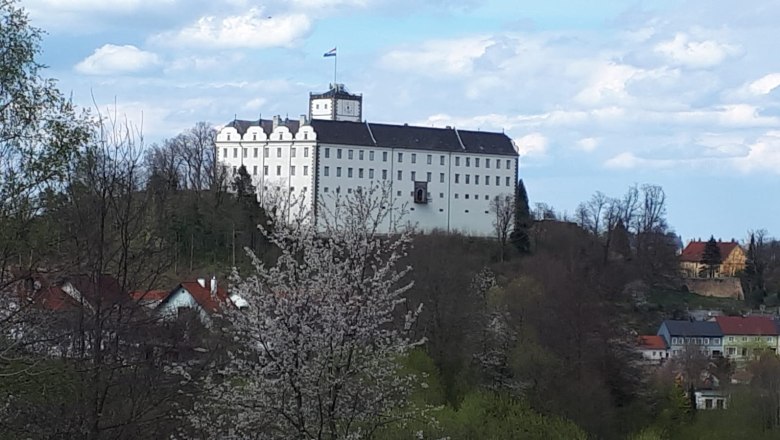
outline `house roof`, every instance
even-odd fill
[[[162,301],[167,297],[170,292],[167,290],[149,290],[147,291],[134,291],[130,292],[131,298],[136,301]]]
[[[322,143],[361,146],[373,146],[389,148],[401,148],[447,152],[456,152],[476,154],[490,154],[516,157],[517,153],[511,139],[503,133],[463,130],[452,128],[439,128],[363,122],[337,121],[315,119],[309,122],[317,134],[318,141]],[[225,125],[234,128],[243,136],[250,128],[260,126],[267,135],[273,132],[273,121],[260,119],[251,121],[245,120],[234,120]],[[283,120],[278,123],[288,127],[293,134],[298,132],[300,123],[296,120]]]
[[[680,256],[680,261],[689,262],[701,262],[703,257],[703,256],[707,241],[691,241],[682,252]],[[739,247],[739,244],[735,242],[724,242],[718,241],[717,243],[722,258],[725,259],[729,256],[734,249]]]
[[[179,284],[183,289],[187,290],[196,302],[205,310],[210,313],[218,311],[222,306],[224,304],[228,304],[230,301],[226,289],[219,287],[217,288],[216,295],[211,295],[210,288],[201,286],[197,281],[186,281]]]
[[[130,298],[122,289],[118,281],[112,276],[104,274],[94,278],[88,274],[72,275],[58,278],[54,281],[50,278],[42,274],[31,274],[19,283],[19,294],[32,302],[38,307],[48,310],[57,311],[72,310],[81,307],[80,301],[84,301],[87,306],[94,309],[99,303],[104,308],[128,302]],[[77,291],[72,293],[71,287]]]
[[[723,333],[718,323],[710,321],[669,320],[664,320],[661,326],[665,325],[668,331],[671,336],[687,336],[720,337],[724,334]]]
[[[729,335],[778,335],[778,330],[774,321],[770,318],[762,316],[750,316],[746,317],[736,316],[719,316],[715,318],[723,333]]]
[[[651,350],[665,350],[668,348],[664,339],[662,336],[654,335],[640,335],[638,343],[640,349]]]

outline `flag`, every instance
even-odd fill
[[[334,46],[334,48],[327,52],[323,54],[323,57],[333,57],[337,56],[337,50]]]

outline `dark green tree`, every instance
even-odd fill
[[[243,201],[254,198],[255,204],[257,199],[256,189],[248,172],[245,166],[241,165],[238,169],[236,174],[231,184],[232,189],[235,193],[236,197],[239,201]]]
[[[533,223],[530,210],[527,192],[522,179],[520,179],[516,187],[514,225],[513,230],[510,235],[510,240],[520,253],[526,254],[530,252],[530,229]]]
[[[705,245],[701,261],[706,267],[706,273],[708,278],[714,278],[719,266],[722,262],[722,258],[718,244],[714,238],[714,236],[712,236]]]
[[[745,297],[749,298],[757,304],[762,303],[766,295],[766,288],[764,278],[764,274],[765,264],[760,254],[763,243],[763,231],[759,231],[758,238],[756,240],[756,233],[750,232],[750,241],[746,257],[745,268],[741,275],[741,279]]]

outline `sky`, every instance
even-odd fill
[[[78,104],[125,117],[142,127],[145,143],[160,142],[204,120],[218,126],[237,118],[297,117],[307,111],[308,93],[327,91],[334,74],[334,60],[321,55],[337,46],[337,81],[363,96],[365,120],[505,132],[515,140],[521,155],[520,177],[524,179],[532,205],[542,201],[569,215],[596,191],[620,197],[631,184],[661,184],[666,193],[668,223],[685,240],[715,238],[745,240],[748,230],[762,229],[780,235],[780,62],[775,42],[780,41],[780,3],[775,0],[657,0],[649,1],[485,0],[22,0],[34,25],[45,30],[42,59],[62,90]]]

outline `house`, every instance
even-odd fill
[[[718,357],[722,356],[723,350],[722,338],[723,334],[717,322],[707,321],[673,320],[665,320],[661,325],[656,335],[663,337],[669,349],[672,357],[677,357],[681,355],[684,350],[694,348],[699,350],[711,357]]]
[[[725,242],[719,241],[717,243],[720,252],[722,263],[715,269],[715,277],[734,277],[745,268],[746,260],[746,253],[736,241]],[[694,278],[706,276],[707,266],[702,262],[707,241],[690,241],[682,252],[679,258],[681,271],[685,276]]]
[[[140,290],[130,292],[131,298],[138,304],[147,308],[154,309],[167,297],[170,292],[167,290],[147,290],[149,291]]]
[[[165,298],[160,302],[156,309],[160,316],[167,319],[174,318],[186,313],[195,313],[203,323],[208,325],[211,321],[210,315],[218,312],[224,308],[235,304],[228,294],[226,289],[217,285],[217,281],[214,276],[207,285],[205,278],[199,278],[195,281],[186,281],[182,282],[169,292]]]
[[[668,346],[665,340],[662,336],[654,335],[640,335],[638,339],[637,349],[642,356],[644,363],[651,365],[659,365],[664,363],[668,359],[669,355]]]
[[[505,133],[465,130],[452,127],[441,128],[368,122],[362,118],[363,96],[347,92],[343,84],[333,84],[328,92],[309,95],[309,114],[293,120],[279,118],[231,121],[220,130],[216,139],[216,159],[230,180],[243,166],[251,178],[261,204],[278,206],[289,215],[294,215],[286,206],[291,199],[300,197],[307,213],[315,218],[335,209],[336,197],[344,197],[366,188],[380,186],[388,190],[390,212],[381,229],[390,230],[401,215],[398,211],[405,206],[402,221],[415,225],[421,230],[459,231],[467,235],[492,236],[495,232],[489,204],[497,197],[514,196],[518,178],[519,157],[517,147]]]
[[[84,274],[61,276],[55,278],[42,274],[30,274],[17,284],[17,294],[25,301],[40,309],[52,311],[73,311],[83,309],[91,313],[116,307],[131,304],[131,298],[121,287],[117,279],[112,276],[105,274],[94,276]]]
[[[771,318],[763,316],[719,316],[714,319],[722,331],[724,354],[731,359],[741,362],[746,361],[761,351],[766,350],[776,351],[778,346],[778,329],[775,323]]]
[[[696,409],[704,410],[727,409],[728,403],[728,395],[721,390],[713,389],[700,389],[694,391]]]

